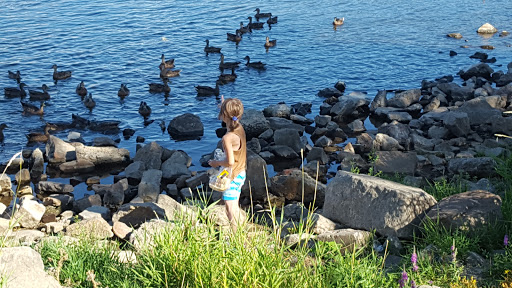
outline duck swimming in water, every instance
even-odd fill
[[[207,86],[195,86],[195,90],[197,91],[197,96],[208,96],[212,95],[219,96],[219,85],[220,81],[218,80],[217,79],[215,88],[214,88]]]
[[[212,47],[214,46],[209,46],[209,40],[207,39],[204,41],[206,42],[206,46],[204,48],[204,52],[209,53],[220,53],[220,52],[222,48]]]
[[[25,135],[28,141],[28,143],[32,143],[37,142],[45,143],[48,141],[49,137],[49,131],[53,131],[57,129],[56,128],[55,126],[47,122],[44,128],[44,133],[38,132],[31,132]]]
[[[237,30],[235,34],[229,33],[227,33],[227,40],[238,43],[239,42],[242,40],[242,36],[241,36],[239,31]]]
[[[249,24],[247,26],[251,29],[263,29],[263,27],[264,23],[262,22],[257,22],[253,23],[252,21],[252,17],[250,16],[246,19],[249,19]]]
[[[126,84],[121,84],[121,86],[119,90],[118,91],[118,96],[123,98],[124,97],[128,96],[130,94],[130,90],[127,88]]]
[[[223,74],[219,75],[218,80],[218,82],[219,80],[221,85],[226,84],[230,82],[234,82],[236,80],[237,76],[234,71],[234,68],[231,69],[231,74]]]
[[[55,64],[51,67],[54,69],[53,76],[53,80],[57,81],[58,80],[63,80],[71,77],[72,71],[69,70],[65,71],[57,71],[58,66]]]
[[[36,115],[40,115],[41,117],[44,113],[44,108],[45,104],[46,103],[42,102],[39,108],[36,106],[29,103],[27,103],[20,101],[20,103],[22,106],[23,110],[23,114]]]
[[[147,104],[146,102],[142,101],[141,102],[138,110],[139,114],[145,118],[149,117],[151,113],[151,109]]]
[[[8,71],[8,77],[11,79],[15,79],[17,82],[19,84],[21,80],[21,74],[19,70],[15,71],[17,72]]]
[[[243,35],[243,34],[251,32],[251,30],[248,26],[244,26],[242,21],[241,23],[240,21],[240,28],[235,31],[237,31],[241,34],[239,35]]]
[[[269,40],[269,38],[267,35],[266,40],[266,44],[265,42],[264,47],[268,48],[270,47],[274,47],[276,45],[276,41],[278,40],[273,39],[275,40]]]
[[[5,123],[1,123],[3,124],[0,124],[0,142],[3,142],[4,140],[4,136],[3,131],[5,128],[9,128],[8,127]]]
[[[260,18],[267,18],[272,16],[272,13],[262,13],[260,12],[260,8],[257,8],[253,11],[256,11],[255,17],[258,21],[259,19]]]
[[[222,53],[220,59],[219,69],[223,70],[225,69],[229,69],[238,68],[240,63],[239,61],[235,62],[224,62],[224,56]]]
[[[164,84],[156,83],[150,83],[149,86],[149,92],[152,93],[170,93],[171,89],[168,85],[168,79],[166,78],[163,79]]]
[[[29,90],[29,92],[30,100],[34,100],[38,101],[49,100],[50,98],[50,96],[48,92],[46,91],[49,89],[47,85],[45,84],[44,83],[41,87],[42,93],[41,91],[33,90]]]
[[[88,91],[86,87],[85,86],[84,81],[82,81],[77,85],[76,89],[76,93],[80,96],[83,97],[87,95]]]
[[[267,19],[267,24],[269,25],[273,24],[277,24],[278,20],[278,16],[274,16],[276,17],[269,16],[268,21]]]
[[[333,25],[337,26],[345,24],[344,23],[344,17],[340,18],[334,17]]]
[[[175,67],[175,59],[173,59],[165,60],[165,57],[163,53],[161,56],[161,63],[159,64],[159,68],[162,69],[162,68],[171,69]]]
[[[244,59],[248,62],[245,65],[248,67],[260,70],[264,70],[266,69],[265,64],[260,61],[256,62],[250,62],[250,57],[248,56],[247,55]]]
[[[26,96],[26,92],[24,89],[24,87],[28,86],[24,83],[21,83],[20,82],[19,87],[4,87],[4,93],[6,98],[22,98]]]
[[[90,109],[91,110],[96,106],[96,102],[95,101],[92,97],[92,93],[88,93],[90,94],[84,98],[83,102],[84,106]]]
[[[173,70],[165,68],[164,69],[161,65],[160,70],[160,76],[162,79],[166,78],[175,77],[179,76],[181,71],[182,71],[181,69],[177,70]]]

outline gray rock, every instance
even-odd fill
[[[385,90],[379,90],[377,93],[377,94],[373,100],[370,105],[370,111],[373,112],[378,108],[381,107],[386,107],[387,105],[387,91]]]
[[[55,216],[58,216],[61,212],[72,209],[73,207],[74,196],[69,194],[52,194],[47,197],[43,198],[43,205],[47,206],[47,212],[50,210],[56,212]],[[53,209],[49,209],[49,205],[53,207]]]
[[[493,107],[484,99],[480,98],[476,98],[466,102],[458,109],[456,111],[458,112],[450,112],[452,113],[465,112],[468,116],[470,126],[471,125],[478,125],[487,123],[491,123],[490,119],[496,116],[501,117],[501,112]]]
[[[102,200],[100,195],[96,194],[92,195],[90,195],[78,200],[77,200],[73,202],[73,211],[77,213],[79,213],[91,206],[102,206]]]
[[[428,212],[426,216],[433,221],[442,225],[447,229],[460,229],[474,234],[478,229],[500,220],[502,218],[501,209],[501,199],[498,195],[482,190],[474,190],[450,196],[443,199]]]
[[[202,172],[198,173],[194,176],[190,178],[189,177],[186,181],[185,180],[187,187],[189,187],[195,191],[197,186],[198,187],[201,186],[205,187],[208,185],[209,181],[209,177],[207,173],[205,172]]]
[[[378,132],[381,133],[388,135],[393,138],[397,140],[401,146],[402,146],[406,149],[409,149],[411,145],[410,132],[411,134],[411,128],[407,125],[400,123],[396,122],[392,122],[392,123],[385,125],[383,125],[378,128]]]
[[[138,185],[138,184],[142,178],[143,173],[146,169],[145,163],[142,161],[134,161],[125,168],[125,174],[129,182],[133,184]]]
[[[25,186],[29,184],[30,182],[30,173],[28,169],[24,168],[17,172],[15,176],[15,179],[18,186]]]
[[[166,187],[166,191],[169,196],[176,198],[178,197],[178,192],[177,185],[175,184],[168,184]]]
[[[494,26],[489,23],[486,23],[484,24],[478,28],[477,33],[486,34],[493,34],[499,31],[494,27]]]
[[[362,133],[356,137],[356,143],[355,147],[358,154],[368,153],[368,152],[372,151],[373,147],[373,139],[370,135],[366,133]]]
[[[4,275],[8,275],[5,285],[6,288],[16,288],[20,287],[27,288],[60,288],[61,286],[57,280],[45,272],[43,262],[40,254],[31,248],[27,247],[12,247],[0,249],[0,270],[3,271]]]
[[[257,154],[265,161],[263,162],[269,162],[269,163],[275,160],[275,155],[269,151],[263,151]]]
[[[371,233],[367,231],[351,229],[338,229],[340,230],[327,231],[317,236],[317,241],[326,242],[335,242],[342,245],[340,249],[343,254],[346,251],[351,252],[358,248],[363,247],[367,245],[371,239]]]
[[[129,238],[129,242],[132,244],[136,251],[153,247],[155,246],[155,237],[169,230],[174,228],[175,224],[171,223],[161,220],[155,220],[142,224],[137,230],[130,234]]]
[[[91,162],[95,165],[113,165],[125,163],[130,160],[130,152],[125,148],[120,149],[113,147],[95,147],[85,146],[81,143],[77,143],[75,147],[76,155],[77,160],[87,160]]]
[[[315,123],[317,127],[322,127],[322,128],[327,126],[327,125],[331,120],[331,116],[327,115],[318,115],[316,116],[315,117]]]
[[[347,125],[347,126],[350,131],[350,133],[357,134],[355,133],[360,133],[366,131],[366,127],[365,129],[364,124],[361,120],[357,119],[355,120]]]
[[[112,139],[110,137],[106,137],[104,136],[102,137],[97,137],[93,139],[93,146],[98,147],[109,147],[109,146],[113,147],[117,147],[117,143]]]
[[[318,213],[313,213],[309,216],[304,216],[303,221],[307,222],[307,219],[310,219],[311,223],[311,231],[316,234],[320,234],[340,228],[338,224]]]
[[[313,121],[315,120],[310,119],[300,115],[295,114],[291,114],[293,115],[290,115],[290,120],[291,120],[295,123],[299,124],[303,126],[309,125],[315,122]]]
[[[359,114],[357,110],[364,107],[367,111],[368,109],[369,100],[365,99],[351,97],[347,97],[349,96],[340,98],[340,101],[333,106],[330,111],[330,115],[334,115],[334,121],[339,123],[344,122],[348,120],[353,120],[353,118],[358,118]]]
[[[278,117],[290,119],[290,116],[292,108],[284,103],[280,103],[280,104],[271,105],[265,108],[264,107],[263,113],[265,117]]]
[[[255,153],[260,153],[261,151],[261,146],[260,142],[258,138],[254,138],[249,141],[246,142],[246,145],[247,149],[252,151]]]
[[[311,151],[309,152],[308,153],[306,157],[307,162],[318,161],[323,165],[323,164],[327,164],[329,162],[329,158],[325,152],[323,148],[319,147],[313,147]]]
[[[272,139],[274,131],[270,128],[266,130],[258,136],[258,138],[268,141],[270,141]]]
[[[472,177],[473,176],[483,178],[492,176],[496,174],[496,167],[497,165],[493,158],[487,157],[481,157],[477,158],[464,158],[450,159],[447,167],[449,172],[453,174],[467,174]]]
[[[26,198],[22,198],[22,200],[18,210],[16,210],[13,216],[15,222],[13,223],[18,223],[21,227],[26,228],[37,228],[41,219],[44,214],[46,210],[45,206],[37,201]]]
[[[273,145],[269,147],[269,151],[276,155],[276,156],[288,159],[295,159],[299,158],[299,155],[291,148],[287,146],[283,145]]]
[[[393,151],[404,150],[404,147],[401,146],[397,140],[388,135],[382,133],[378,133],[375,137],[374,144],[374,148],[375,150],[386,151]]]
[[[300,102],[295,104],[294,104],[291,106],[293,110],[293,113],[303,116],[305,116],[310,113],[311,113],[312,103],[310,102]]]
[[[39,181],[37,185],[37,190],[39,194],[59,194],[72,193],[74,190],[73,186],[69,184],[66,184],[48,181]]]
[[[257,110],[251,109],[245,109],[241,120],[240,121],[246,133],[247,140],[254,138],[252,137],[257,137],[268,129],[270,128],[269,124],[264,116],[263,112]]]
[[[333,97],[339,97],[343,95],[343,93],[337,89],[335,88],[325,88],[321,90],[316,94],[320,97],[326,98]]]
[[[331,146],[332,144],[332,140],[326,136],[322,136],[317,140],[315,141],[314,146],[317,147],[324,147]]]
[[[107,190],[103,197],[103,202],[106,208],[107,207],[113,209],[117,209],[119,206],[123,204],[125,199],[125,194],[129,191],[130,187],[129,189],[128,179],[125,178],[115,183],[110,186],[110,189]]]
[[[492,79],[491,78],[491,75],[494,71],[488,64],[484,63],[479,63],[472,66],[465,71],[460,70],[459,74],[461,78],[465,81],[471,78],[472,77],[482,77],[488,80]]]
[[[440,139],[446,139],[448,136],[450,131],[446,128],[442,126],[432,126],[429,128],[427,133],[429,138]]]
[[[191,173],[186,164],[180,163],[174,163],[173,159],[171,157],[163,163],[161,169],[163,173],[162,174],[162,178],[171,183],[175,182],[180,176],[184,176],[189,177],[191,176]]]
[[[95,169],[95,164],[90,161],[82,159],[78,160],[75,160],[63,163],[59,165],[59,169],[64,173],[69,174],[83,174],[93,172]]]
[[[419,216],[437,203],[434,198],[419,188],[415,188],[363,174],[355,174],[339,171],[336,176],[327,186],[323,214],[326,217],[349,227],[368,230],[375,229],[377,233],[387,236],[394,235],[401,238],[412,238],[414,232],[420,221]]]
[[[405,108],[413,104],[418,102],[421,96],[421,90],[419,89],[412,89],[397,94],[393,97],[392,98],[387,100],[387,106],[401,108]]]
[[[271,178],[271,187],[270,191],[274,194],[280,196],[284,196],[287,200],[298,201],[303,201],[307,205],[316,201],[316,205],[321,206],[323,205],[325,194],[325,185],[321,183],[316,183],[315,179],[297,169],[288,169]],[[304,192],[302,187],[304,181]],[[302,195],[304,195],[304,199],[302,199]]]
[[[88,220],[96,218],[102,218],[107,221],[111,220],[110,210],[106,207],[100,206],[92,206],[87,208],[83,211],[79,213],[79,217],[83,220]]]
[[[255,200],[263,200],[266,195],[267,188],[266,184],[270,183],[270,178],[267,169],[267,165],[264,159],[257,154],[247,150],[247,168],[246,173],[247,177],[245,182],[242,188],[242,196],[247,197],[252,193],[252,198]]]
[[[134,162],[132,164],[136,162],[141,161],[144,165],[136,164],[141,171],[142,166],[144,170],[155,169],[160,169],[162,164],[162,160],[163,148],[156,142],[152,142],[145,145],[140,149],[136,153],[135,157],[133,159]],[[131,170],[131,171],[135,172],[135,169]]]
[[[275,131],[281,129],[287,128],[296,130],[301,135],[303,134],[305,129],[304,126],[294,123],[290,120],[282,118],[276,117],[270,117],[268,118],[267,118],[270,128]]]
[[[377,151],[376,154],[377,159],[375,163],[375,171],[381,171],[385,173],[397,173],[410,175],[414,175],[416,171],[417,161],[416,153],[414,152],[385,151]]]
[[[204,132],[204,127],[199,116],[189,113],[184,114],[176,117],[171,120],[167,128],[168,132],[173,139],[178,140],[193,139],[197,139],[203,136]]]
[[[73,237],[82,237],[86,236],[90,239],[100,240],[114,237],[111,226],[101,217],[97,217],[89,220],[85,220],[72,224],[66,228],[65,235]]]
[[[425,113],[433,111],[440,107],[441,103],[441,102],[438,97],[434,97],[430,102],[431,103],[427,104],[424,108],[424,111]]]
[[[155,202],[157,199],[161,191],[160,186],[161,181],[162,177],[162,170],[150,169],[143,173],[143,176],[140,183],[138,187],[138,197],[142,198],[146,202]]]
[[[300,153],[301,149],[303,149],[304,148],[301,142],[299,133],[296,130],[292,129],[287,128],[283,129],[279,129],[274,132],[274,137],[273,135],[275,145],[282,145],[286,146],[290,148],[297,153]]]
[[[346,87],[346,83],[342,81],[337,81],[337,83],[333,86],[342,93],[345,91]]]
[[[48,141],[46,145],[46,154],[49,163],[53,164],[57,164],[62,163],[68,161],[76,160],[76,156],[75,147],[58,138],[54,136],[50,135]]]
[[[437,141],[434,139],[428,139],[419,135],[415,134],[411,134],[411,139],[415,149],[421,149],[429,151],[432,151],[435,145],[438,141]]]
[[[145,203],[132,203],[124,204],[120,206],[117,212],[112,215],[112,222],[122,222],[130,227],[138,228],[142,223],[149,221],[153,219],[166,219],[166,211],[155,203],[151,202]]]
[[[44,160],[42,151],[38,148],[36,148],[32,153],[31,158],[33,165],[32,164],[32,169],[30,171],[31,177],[38,180],[44,171]]]

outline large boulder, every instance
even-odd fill
[[[292,108],[284,103],[279,103],[281,104],[271,105],[267,107],[263,110],[263,113],[265,117],[273,117],[290,118],[290,116]]]
[[[93,172],[95,169],[95,164],[90,161],[82,159],[78,160],[75,160],[63,163],[59,165],[59,169],[64,173],[68,174],[72,174],[77,173],[77,174],[88,173]]]
[[[387,100],[387,106],[401,108],[405,108],[413,104],[418,102],[421,96],[421,90],[419,89],[412,89],[397,94],[392,98]]]
[[[435,223],[439,223],[447,229],[460,229],[466,231],[475,232],[475,230],[494,223],[502,218],[501,209],[501,199],[498,195],[482,190],[474,190],[450,196],[443,199],[428,212],[427,217]]]
[[[482,77],[488,80],[491,80],[491,75],[494,71],[488,64],[484,63],[479,63],[472,66],[465,71],[461,70],[459,73],[460,77],[465,81],[471,78],[472,77]]]
[[[498,32],[498,31],[493,25],[489,23],[485,23],[477,29],[477,32],[483,34],[493,34]]]
[[[242,196],[249,197],[251,192],[253,200],[262,200],[266,198],[267,187],[270,183],[270,178],[267,169],[267,163],[257,154],[251,151],[247,151],[247,169],[246,173],[247,177],[243,186],[242,187]]]
[[[270,128],[269,124],[264,115],[263,112],[253,109],[245,109],[242,117],[240,121],[246,133],[247,141],[254,137],[257,137],[268,129]]]
[[[144,170],[153,169],[160,169],[162,164],[162,158],[163,148],[156,142],[152,142],[144,146],[137,151],[135,156],[133,160],[134,162],[139,161],[144,162]]]
[[[290,147],[292,150],[299,154],[301,150],[303,147],[299,134],[296,130],[287,128],[283,129],[280,129],[275,131],[273,136],[275,145],[282,145]]]
[[[288,169],[271,178],[271,187],[270,191],[274,194],[280,196],[284,196],[287,200],[303,202],[306,206],[315,202],[315,205],[322,206],[324,202],[325,192],[325,185],[315,181],[315,179],[298,169]]]
[[[496,168],[497,164],[493,158],[487,157],[479,157],[477,158],[462,158],[450,159],[448,163],[448,171],[454,174],[467,174],[472,177],[484,178],[492,176],[496,174]]]
[[[113,165],[122,164],[128,162],[130,157],[130,152],[126,149],[123,148],[119,149],[115,147],[96,147],[86,146],[78,142],[75,146],[76,156],[77,160],[86,160],[91,162],[95,165],[99,166],[106,165]]]
[[[199,117],[191,113],[187,113],[182,115],[178,116],[171,120],[167,128],[168,132],[173,139],[177,140],[198,139],[203,136],[204,132],[204,127]]]
[[[74,190],[73,186],[69,184],[65,184],[56,182],[46,181],[39,181],[37,185],[37,189],[38,193],[43,194],[61,194],[72,193]]]
[[[436,200],[430,195],[421,189],[407,186],[367,175],[338,171],[336,177],[327,185],[325,197],[323,215],[332,220],[355,229],[363,229],[369,231],[373,229],[378,233],[385,236],[395,236],[403,238],[412,238],[415,230],[419,226],[421,216],[431,207],[436,204]]]
[[[467,113],[454,111],[455,112],[449,112],[444,116],[443,123],[450,132],[457,137],[463,137],[469,134],[471,130],[470,125],[470,121]]]
[[[490,97],[479,97],[465,102],[462,106],[453,113],[457,113],[462,112],[467,114],[469,121],[469,125],[479,125],[484,124],[491,123],[491,118],[496,116],[501,117],[501,112],[497,109],[493,108],[486,100],[490,98],[494,99]]]
[[[33,249],[28,247],[13,247],[9,248],[4,248],[0,249],[0,270],[5,277],[2,287],[9,288],[60,288],[61,286],[57,280],[49,275],[44,270],[44,264],[40,254]]]
[[[57,137],[50,135],[48,141],[46,145],[46,155],[50,164],[58,164],[69,161],[76,160],[76,152],[74,146],[64,141]]]
[[[386,107],[387,105],[387,91],[385,90],[379,90],[377,93],[377,94],[373,100],[370,105],[370,111],[373,112],[378,108],[381,107]]]

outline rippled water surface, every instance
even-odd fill
[[[512,0],[402,1],[335,1],[329,0],[307,1],[121,1],[117,0],[73,1],[69,0],[41,1],[0,1],[0,88],[15,86],[15,81],[7,78],[7,70],[21,70],[23,81],[32,89],[47,83],[51,97],[47,104],[44,117],[24,116],[18,99],[8,99],[0,94],[0,121],[7,124],[4,143],[0,148],[0,163],[26,146],[25,133],[41,129],[45,121],[71,121],[71,113],[95,120],[119,119],[121,128],[132,128],[148,142],[155,141],[171,149],[183,149],[193,157],[193,163],[197,166],[201,155],[212,151],[217,141],[215,130],[221,125],[216,118],[218,101],[215,97],[203,99],[196,98],[194,85],[214,86],[218,74],[219,54],[203,54],[204,40],[209,39],[212,46],[221,47],[227,61],[242,61],[247,54],[253,60],[267,63],[267,71],[259,72],[242,68],[236,71],[238,75],[236,82],[221,87],[221,95],[241,98],[247,108],[261,109],[284,100],[288,105],[304,101],[313,103],[312,119],[323,99],[315,95],[321,88],[330,87],[339,79],[347,82],[347,91],[366,91],[372,99],[378,89],[406,89],[419,87],[422,79],[432,79],[467,68],[476,61],[467,57],[478,51],[486,52],[498,59],[493,68],[503,71],[512,59],[512,36],[484,38],[475,33],[478,27],[489,21],[500,30],[512,30]],[[187,112],[200,116],[206,129],[202,140],[177,142],[161,131],[158,122],[163,119],[167,125],[172,118]],[[226,32],[234,33],[240,21],[247,23],[256,6],[277,16],[280,23],[244,36],[238,46],[226,40]],[[180,77],[172,78],[170,84],[172,91],[167,99],[162,95],[148,93],[148,83],[160,82],[158,66],[161,53],[176,60],[176,68],[183,70]],[[98,104],[90,113],[75,93],[75,87],[82,79]],[[158,120],[146,127],[138,111],[139,101],[146,101],[153,111],[150,118]],[[52,64],[57,64],[60,70],[73,70],[72,78],[54,84],[52,80]],[[126,141],[120,134],[110,136],[122,139],[119,146],[129,149],[133,158],[135,151],[135,136]],[[132,94],[122,101],[116,96],[120,83],[127,83]],[[264,47],[265,35],[277,40],[277,46],[266,52]],[[345,24],[335,30],[331,24],[334,16],[345,17]],[[102,134],[78,130],[88,142]],[[463,40],[453,40],[444,35],[458,31],[464,36]],[[485,44],[496,46],[495,51],[482,50],[478,47]],[[69,131],[62,131],[56,135],[64,139]],[[460,55],[449,57],[449,50],[455,50]]]

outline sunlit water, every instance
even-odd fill
[[[194,85],[214,86],[218,74],[219,54],[203,54],[204,40],[209,39],[212,46],[221,47],[227,61],[242,61],[247,54],[252,60],[267,63],[267,71],[259,72],[242,68],[236,71],[238,75],[236,82],[221,87],[221,94],[242,99],[246,108],[259,109],[284,100],[287,104],[313,102],[313,113],[308,116],[314,118],[323,99],[315,95],[321,88],[332,87],[338,79],[347,82],[347,91],[366,91],[370,100],[379,89],[402,89],[419,88],[422,79],[432,79],[466,69],[477,61],[467,57],[478,51],[486,52],[499,60],[491,66],[496,70],[506,70],[506,64],[512,61],[512,36],[484,38],[476,33],[477,28],[488,21],[500,30],[512,30],[512,0],[404,1],[244,1],[94,1],[9,1],[0,1],[0,88],[15,86],[15,81],[7,78],[7,70],[21,70],[23,82],[33,89],[47,83],[52,98],[47,103],[44,119],[37,116],[23,116],[19,100],[0,97],[0,120],[10,127],[4,131],[5,140],[0,149],[0,162],[4,162],[26,146],[25,133],[41,129],[45,122],[70,121],[72,112],[94,120],[121,120],[121,129],[132,128],[136,130],[135,136],[126,141],[121,134],[108,136],[121,139],[119,146],[130,150],[132,158],[135,154],[136,136],[143,136],[147,143],[154,141],[167,148],[184,150],[192,156],[195,167],[199,167],[199,157],[212,151],[218,140],[214,130],[221,125],[217,119],[217,98],[197,99]],[[160,130],[158,122],[163,119],[167,125],[172,118],[188,112],[198,115],[206,127],[201,140],[176,142]],[[256,6],[279,17],[279,23],[244,36],[238,46],[226,40],[226,32],[234,33],[242,20],[246,25]],[[160,82],[158,66],[161,53],[176,60],[176,68],[183,70],[180,77],[172,78],[170,84],[172,91],[166,100],[162,94],[149,94],[148,83]],[[85,108],[74,89],[82,79],[98,104],[92,112]],[[52,80],[52,64],[57,64],[60,70],[73,70],[72,78],[54,84]],[[141,101],[146,101],[153,111],[150,118],[157,120],[146,127],[137,109]],[[116,96],[120,83],[127,83],[132,93],[123,102]],[[77,130],[87,142],[102,134],[94,132]],[[345,17],[345,24],[335,30],[331,24],[334,16]],[[277,40],[277,46],[266,51],[263,45],[267,36]],[[447,38],[445,34],[458,31],[465,37],[461,40]],[[496,50],[481,50],[479,45],[494,45]],[[450,49],[460,53],[454,57],[449,56]],[[69,130],[56,134],[64,139]]]

